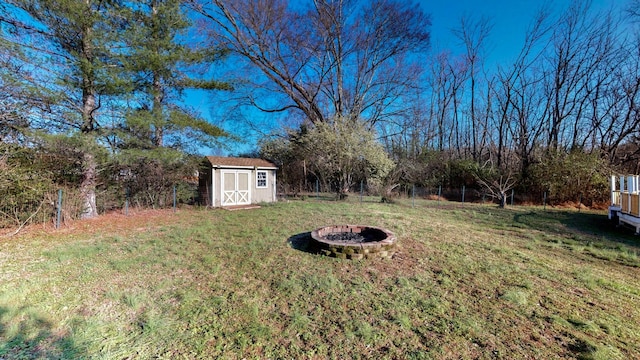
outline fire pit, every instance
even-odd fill
[[[332,226],[321,227],[311,232],[311,236],[319,245],[321,253],[331,256],[348,259],[377,258],[390,258],[395,252],[395,236],[388,230],[378,227],[358,225],[336,225]]]

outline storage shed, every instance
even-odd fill
[[[199,174],[199,192],[201,201],[205,206],[220,207],[246,205],[264,202],[276,202],[276,166],[271,162],[261,159],[253,158],[223,157],[207,156],[203,161]]]

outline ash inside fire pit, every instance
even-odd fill
[[[376,241],[386,238],[386,234],[380,231],[376,231],[376,229],[367,228],[361,232],[334,232],[324,235],[324,238],[331,241],[337,241],[351,243],[362,243]]]
[[[332,233],[325,235],[326,240],[336,241],[340,241],[354,243],[361,243],[366,241],[365,237],[360,234],[356,233],[338,232],[340,233]]]

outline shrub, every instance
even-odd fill
[[[532,166],[531,177],[532,185],[541,192],[547,192],[549,198],[559,202],[575,201],[582,197],[582,201],[604,201],[608,196],[608,177],[610,170],[598,152],[588,153],[581,150],[574,150],[568,153],[558,152],[550,154],[540,162]]]

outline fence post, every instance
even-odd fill
[[[543,201],[543,210],[546,210],[546,200],[547,194],[548,193],[544,192]]]
[[[415,207],[415,184],[413,184],[412,191],[412,207]]]
[[[176,210],[176,185],[174,185],[173,188],[173,211],[175,214]]]
[[[59,229],[60,227],[61,216],[62,198],[62,189],[59,189],[58,194],[57,210],[56,221],[56,229]]]
[[[511,206],[513,206],[514,202],[514,189],[512,189],[511,194]]]
[[[437,203],[439,208],[440,202],[440,200],[442,191],[442,187],[443,186],[439,185],[438,194]]]
[[[581,212],[582,198],[582,194],[581,192],[579,198],[578,210],[579,214]]]
[[[462,204],[464,204],[465,200],[465,187],[463,184],[462,191]]]

